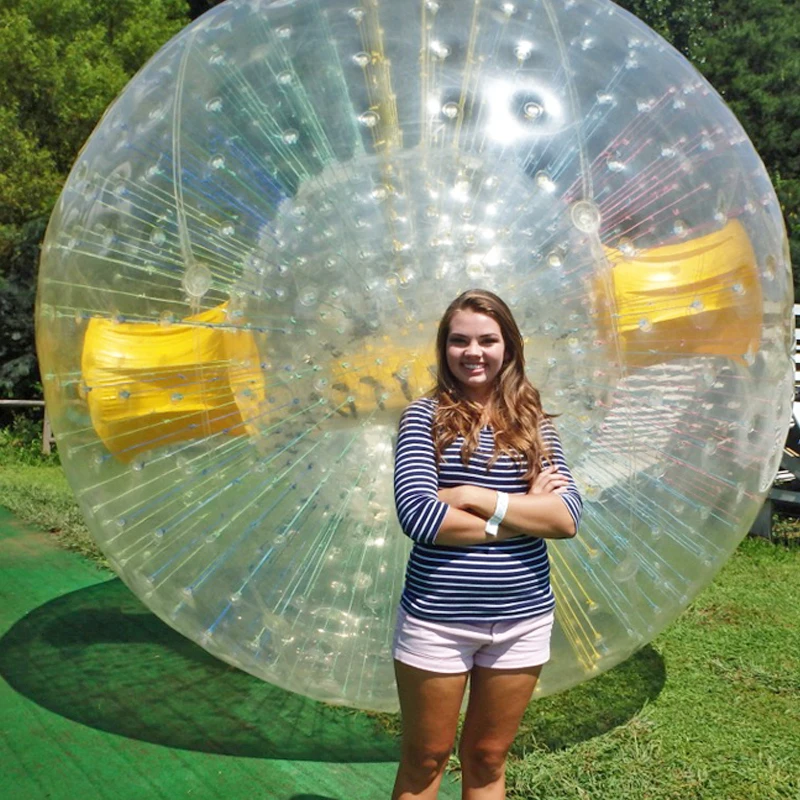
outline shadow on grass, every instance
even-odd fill
[[[218,660],[158,620],[117,578],[52,600],[20,619],[0,641],[0,674],[17,691],[47,709],[87,726],[127,737],[176,748],[247,757],[346,763],[397,761],[399,757],[399,740],[386,730],[399,728],[396,715],[369,716],[360,712],[327,706],[261,681]],[[599,735],[626,722],[659,694],[666,676],[661,656],[648,645],[617,667],[590,682],[556,696],[537,700],[529,706],[511,753],[520,756],[532,750],[558,750]]]
[[[266,683],[216,659],[153,616],[118,579],[67,594],[41,606],[17,622],[0,641],[0,673],[15,690],[49,710],[90,727],[160,745],[212,753],[250,757],[356,763],[396,761],[399,757],[398,741],[382,729],[375,720],[362,713],[327,706]]]
[[[521,756],[532,750],[559,750],[600,735],[628,721],[648,703],[658,696],[667,677],[662,656],[649,644],[614,668],[592,680],[560,694],[536,700],[528,707],[512,750],[513,755]]]

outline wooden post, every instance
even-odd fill
[[[51,442],[53,441],[53,437],[48,415],[45,409],[43,421],[42,442],[42,452],[47,455],[51,455]]]
[[[51,446],[54,441],[51,428],[45,407],[45,401],[41,400],[12,400],[0,399],[0,406],[21,407],[41,407],[45,409],[43,422],[42,439],[42,452],[45,454],[51,454]]]

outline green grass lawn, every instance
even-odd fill
[[[14,513],[21,520],[52,533],[62,546],[82,554],[104,566],[106,562],[90,535],[62,469],[56,461],[42,464],[16,463],[8,459],[0,461],[0,503]]]
[[[604,800],[691,800],[800,799],[800,548],[747,539],[714,581],[669,629],[619,667],[567,693],[531,703],[509,764],[508,797],[512,800]],[[53,532],[62,544],[91,558],[101,558],[88,535],[59,466],[54,461],[46,464],[24,463],[0,457],[0,501],[23,520]],[[796,535],[798,526],[793,520],[779,520],[783,535]],[[381,719],[389,730],[397,730],[397,718],[384,714]]]

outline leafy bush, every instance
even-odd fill
[[[40,413],[38,420],[22,414],[15,414],[11,424],[4,428],[0,428],[0,465],[58,465],[58,457],[53,453],[47,455],[42,452],[42,440],[43,426]]]

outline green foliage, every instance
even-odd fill
[[[715,0],[716,11],[707,36],[698,51],[706,76],[719,90],[754,142],[772,178],[783,212],[790,240],[790,252],[796,276],[800,267],[800,109],[800,21],[796,5],[779,0],[758,0],[744,4],[734,0]],[[796,295],[800,296],[800,290],[795,279]]]
[[[4,271],[0,275],[0,318],[3,322],[3,334],[0,338],[0,397],[22,399],[33,399],[41,395],[37,365],[34,349],[34,309],[36,274],[35,270],[38,259],[39,243],[45,230],[46,218],[39,217],[19,226],[12,227],[7,232],[8,239]],[[6,424],[9,418],[0,411],[0,424]]]
[[[781,512],[773,514],[772,536],[774,540],[788,546],[800,547],[800,519]]]
[[[48,156],[58,174],[65,176],[81,146],[109,103],[131,76],[156,49],[185,25],[187,6],[182,0],[6,0],[0,19],[0,92],[16,115],[18,128],[36,150]]]
[[[758,143],[758,150],[765,162],[775,168],[781,168],[786,177],[800,175],[800,94],[797,89],[800,78],[800,55],[797,44],[800,39],[800,25],[795,8],[781,0],[759,0],[744,5],[733,0],[721,0],[716,3],[717,8],[706,36],[697,51],[707,78],[716,86],[750,134]]]
[[[107,562],[90,535],[60,464],[55,456],[47,458],[36,452],[33,443],[25,444],[25,434],[23,430],[22,438],[11,429],[0,430],[0,496],[2,504],[25,522],[54,534],[60,545],[93,560],[99,565],[107,566]]]
[[[33,325],[33,310],[39,247],[53,204],[79,150],[110,102],[143,63],[188,22],[186,0],[5,0],[0,6],[0,235],[0,396],[27,399],[39,396]],[[8,423],[6,416],[0,416],[0,424]]]
[[[619,4],[645,22],[688,58],[696,62],[695,51],[702,44],[707,30],[713,19],[715,0],[617,0]]]
[[[47,455],[42,452],[42,431],[43,427],[42,410],[39,409],[38,419],[20,414],[14,415],[11,424],[4,428],[0,428],[0,467],[31,466],[39,465],[58,466],[58,457],[54,454]]]
[[[800,20],[796,3],[788,0],[626,0],[619,0],[620,4],[650,25],[681,51],[704,75],[723,97],[744,127],[764,162],[775,188],[788,232],[796,298],[800,302],[800,90]]]
[[[213,7],[219,4],[223,0],[189,0],[189,13],[192,20],[194,20]]]
[[[0,396],[33,397],[37,381],[32,323],[33,291],[43,226],[77,153],[111,100],[149,56],[189,21],[216,5],[218,0],[4,0],[0,5],[0,270]],[[731,106],[755,144],[773,180],[789,235],[796,290],[800,301],[800,91],[800,17],[792,0],[619,0],[621,4],[668,39],[701,70]]]
[[[20,127],[18,105],[0,107],[0,217],[6,224],[25,220],[47,212],[59,190],[62,178],[56,168],[52,154],[46,149],[39,147],[33,137],[26,134]]]
[[[762,540],[745,540],[712,585],[649,647],[611,671],[568,692],[531,703],[509,762],[507,795],[510,800],[607,800],[619,798],[648,798],[659,800],[785,800],[800,797],[800,755],[795,744],[800,738],[800,627],[796,624],[800,602],[800,549],[776,546]],[[659,665],[665,679],[654,695],[648,684],[658,677]],[[615,717],[620,709],[626,712],[624,720]]]

